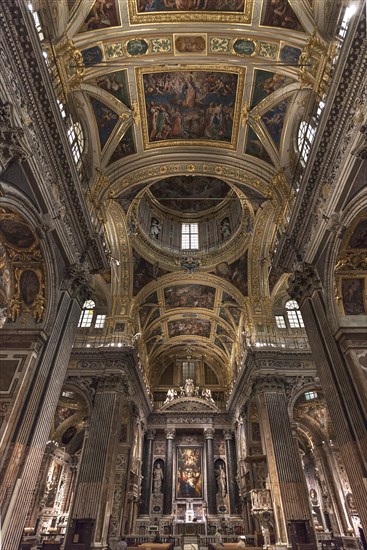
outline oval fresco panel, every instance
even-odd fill
[[[35,238],[30,228],[25,224],[12,220],[0,220],[0,229],[8,243],[18,248],[29,248],[35,242]]]
[[[236,54],[243,56],[252,56],[255,52],[256,47],[256,43],[254,41],[245,39],[237,39],[233,44],[233,48]]]
[[[151,186],[150,190],[156,199],[160,201],[162,205],[175,211],[188,212],[199,212],[217,206],[221,200],[224,200],[231,188],[224,182],[216,178],[200,176],[177,176],[165,179],[158,182]]]
[[[37,296],[40,291],[40,282],[38,277],[35,271],[29,269],[21,272],[19,283],[19,288],[21,296],[23,300],[26,305],[31,305],[35,300]]]
[[[134,39],[129,41],[128,41],[126,45],[126,50],[129,56],[135,56],[144,55],[148,52],[149,45],[147,41],[143,39]]]

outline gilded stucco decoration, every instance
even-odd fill
[[[89,138],[100,151],[95,174],[86,193],[97,229],[103,230],[111,266],[110,285],[112,297],[112,311],[105,330],[131,339],[137,334],[136,343],[146,374],[162,367],[169,359],[191,347],[206,352],[217,370],[224,369],[228,385],[240,366],[244,341],[243,330],[252,338],[259,327],[271,324],[269,277],[276,232],[285,227],[294,198],[288,187],[288,171],[281,168],[292,163],[289,138],[294,134],[296,121],[294,102],[302,87],[306,87],[302,97],[319,88],[332,50],[317,31],[311,37],[311,10],[285,3],[284,16],[268,2],[220,0],[191,1],[187,0],[115,0],[108,5],[98,2],[88,3],[88,11],[75,7],[68,13],[68,30],[56,43],[66,90],[95,118]],[[162,198],[153,194],[154,184],[174,177],[186,178],[187,190],[194,192],[194,177],[206,178],[218,203],[210,205],[205,196],[196,196],[196,210],[184,210],[185,196]],[[213,238],[206,250],[183,252],[177,242],[178,226],[184,221],[203,223]],[[228,185],[230,194],[224,199],[212,182],[216,177]],[[241,215],[239,224],[234,215],[237,207]]]
[[[367,220],[366,213],[364,211],[346,231],[337,259],[335,267],[335,297],[340,315],[365,315],[367,312]]]
[[[22,323],[27,323],[30,315],[37,324],[43,320],[46,304],[45,290],[46,286],[46,277],[39,239],[32,228],[28,225],[20,215],[5,209],[0,210],[0,240],[5,254],[4,259],[3,276],[11,282],[12,294],[8,296],[7,311],[8,319],[14,322],[21,317]]]

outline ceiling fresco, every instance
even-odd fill
[[[195,144],[203,140],[219,141],[233,146],[236,136],[237,126],[235,122],[238,109],[235,108],[237,88],[243,77],[240,71],[226,72],[198,70],[194,69],[185,71],[153,72],[141,73],[143,85],[146,116],[143,120],[145,146],[150,148],[155,141],[162,145],[168,145],[170,140],[190,142]]]
[[[92,82],[99,87],[105,90],[111,94],[125,105],[130,108],[131,106],[130,99],[129,86],[127,76],[127,71],[126,70],[122,71],[118,71],[111,73],[105,74],[96,78]]]
[[[262,19],[262,25],[267,26],[283,28],[302,32],[304,30],[294,10],[288,0],[264,0]]]
[[[177,176],[166,179],[160,181],[151,186],[150,190],[154,197],[165,207],[180,212],[192,212],[190,213],[200,212],[217,206],[221,201],[225,199],[231,188],[224,182],[216,178],[197,176]]]
[[[76,114],[84,110],[80,118],[89,152],[101,151],[93,157],[93,169],[104,176],[91,187],[100,214],[112,204],[114,227],[108,235],[120,263],[118,275],[111,277],[124,297],[119,303],[119,322],[133,325],[146,342],[146,359],[152,373],[170,363],[176,354],[185,355],[190,347],[194,353],[207,355],[206,361],[222,379],[230,380],[232,367],[243,349],[242,332],[250,311],[263,324],[265,312],[256,305],[263,289],[275,289],[277,278],[261,260],[271,257],[268,248],[274,241],[275,230],[271,220],[281,220],[287,189],[287,168],[292,165],[299,121],[298,114],[306,104],[319,98],[320,67],[324,66],[328,44],[318,26],[318,11],[307,0],[163,0],[69,0],[57,6],[59,37],[54,41],[64,75],[65,100],[72,103]],[[184,220],[200,223],[207,247],[211,233],[218,236],[211,251],[193,250],[171,253],[169,247],[158,250],[160,243],[177,242],[177,226]],[[367,282],[349,273],[341,276],[338,289],[345,311],[358,315],[365,307],[362,297]],[[349,249],[366,248],[366,224],[362,221],[349,238]],[[159,221],[161,235],[152,242],[150,231],[153,217]],[[19,241],[19,226],[13,237],[11,227],[0,226],[1,233]],[[232,231],[223,239],[221,232],[224,219]],[[25,273],[18,282],[19,288],[34,277]],[[233,233],[238,215],[242,225],[238,236]],[[66,35],[75,52],[62,47]],[[32,242],[33,235],[24,234],[24,247]],[[353,294],[355,309],[354,313],[348,308]],[[283,188],[276,178],[285,173]],[[120,303],[132,303],[129,312]]]
[[[131,23],[154,22],[156,14],[159,15],[163,21],[193,21],[210,20],[219,21],[223,18],[233,22],[242,20],[245,24],[251,20],[252,0],[129,0],[130,16]]]
[[[120,25],[120,22],[118,12],[118,0],[110,0],[108,3],[104,0],[96,0],[93,4],[89,13],[84,22],[79,30],[82,33],[116,26]]]
[[[182,285],[178,286],[165,287],[164,291],[165,305],[167,310],[179,307],[200,308],[206,308],[213,309],[214,305],[215,289],[207,286],[199,285]]]

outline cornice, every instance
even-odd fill
[[[313,363],[312,353],[308,350],[284,350],[282,349],[277,352],[273,350],[246,350],[243,365],[237,377],[235,387],[232,391],[228,400],[227,409],[229,413],[235,412],[236,408],[242,408],[246,401],[251,398],[252,392],[251,387],[253,379],[266,376],[289,377],[299,377],[312,376],[316,375],[316,367],[312,367]]]
[[[81,195],[80,184],[65,131],[62,127],[61,115],[57,111],[56,99],[41,51],[31,16],[25,6],[16,0],[3,0],[1,17],[4,40],[4,55],[10,60],[17,87],[18,100],[24,105],[32,117],[33,139],[34,144],[32,153],[36,156],[33,162],[44,164],[46,170],[50,170],[49,174],[40,173],[39,177],[50,178],[49,184],[62,182],[65,204],[68,213],[67,220],[70,224],[71,231],[70,238],[74,237],[79,255],[86,255],[93,269],[100,269],[107,266],[101,243],[92,233],[87,221],[87,210]]]
[[[352,116],[356,99],[366,77],[367,68],[366,19],[365,6],[361,6],[359,21],[352,24],[342,49],[324,111],[305,171],[302,178],[302,182],[288,230],[284,234],[278,247],[275,263],[287,270],[291,270],[297,254],[304,259],[311,241],[318,240],[319,228],[323,233],[325,227],[321,225],[316,209],[322,195],[322,190],[326,182],[332,191],[335,184],[338,179],[338,173],[342,165],[343,155],[351,140],[355,123]]]
[[[128,379],[131,390],[131,398],[135,400],[139,399],[139,404],[142,406],[145,416],[148,416],[152,409],[152,405],[149,392],[144,381],[143,368],[134,349],[119,348],[119,350],[94,349],[90,348],[77,349],[73,348],[71,359],[67,373],[68,377],[79,377],[79,378],[100,376],[105,374],[112,375],[123,371]]]

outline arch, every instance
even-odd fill
[[[341,316],[338,307],[338,303],[335,297],[335,267],[337,263],[337,259],[342,243],[340,239],[340,233],[336,231],[330,234],[325,262],[326,267],[323,278],[326,303],[325,303],[328,318],[334,331],[339,328]],[[360,216],[367,215],[367,196],[363,188],[350,202],[343,211],[339,214],[338,226],[345,229],[352,226],[353,222]]]
[[[58,300],[57,292],[62,278],[64,274],[61,272],[62,266],[57,260],[54,252],[55,248],[49,225],[42,218],[36,210],[29,198],[13,186],[5,182],[0,182],[5,191],[5,195],[2,199],[2,208],[4,212],[8,211],[14,213],[24,224],[28,225],[35,236],[40,250],[40,266],[44,273],[44,309],[41,323],[44,329],[48,330],[52,327],[56,315]]]

